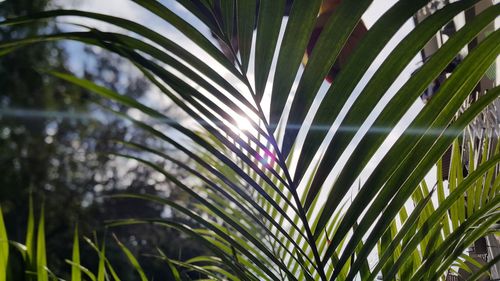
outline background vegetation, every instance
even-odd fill
[[[69,267],[65,260],[71,257],[74,227],[78,224],[81,235],[92,237],[96,231],[99,238],[106,237],[111,238],[110,231],[105,235],[104,220],[128,217],[160,217],[165,211],[163,207],[141,202],[107,200],[103,196],[126,191],[142,194],[160,194],[185,201],[190,199],[171,191],[170,184],[160,180],[158,174],[135,163],[117,160],[105,152],[118,150],[122,146],[111,141],[115,139],[144,140],[146,136],[122,120],[108,114],[95,104],[90,92],[50,76],[40,73],[39,69],[52,69],[69,73],[74,70],[93,80],[113,89],[120,89],[132,97],[141,98],[149,89],[149,83],[141,77],[120,70],[128,67],[124,60],[97,49],[86,48],[82,58],[75,59],[82,69],[70,69],[67,45],[56,42],[25,47],[21,50],[0,57],[0,168],[2,172],[0,179],[0,200],[9,237],[14,241],[24,242],[26,238],[29,198],[34,198],[37,217],[43,204],[45,208],[48,262],[53,273],[62,277],[68,277]],[[160,231],[150,227],[117,228],[113,232],[137,255],[154,250],[160,246],[171,256],[186,259],[203,253],[203,249],[194,245],[192,241],[186,241],[174,231]],[[51,1],[40,0],[26,1],[9,0],[1,3],[0,18],[13,17],[38,12],[53,6]],[[0,40],[13,40],[40,33],[59,32],[56,22],[40,22],[29,26],[1,27]],[[116,244],[111,244],[107,254],[110,259],[119,261],[117,269],[124,274],[124,280],[134,280],[133,272]],[[95,252],[89,247],[82,247],[82,259],[89,268],[97,268]],[[149,259],[146,267],[152,275],[158,278],[168,272],[159,263]],[[175,173],[179,178],[187,176],[178,169]],[[116,107],[119,111],[126,112],[125,107]]]

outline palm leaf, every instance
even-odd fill
[[[29,44],[67,39],[97,46],[126,58],[163,94],[198,125],[194,128],[134,99],[72,75],[43,70],[48,74],[72,83],[141,113],[140,119],[110,110],[114,114],[128,120],[151,137],[174,146],[180,155],[167,155],[159,149],[142,143],[124,143],[138,152],[138,157],[115,151],[118,156],[133,159],[160,173],[196,201],[192,209],[162,197],[129,194],[118,196],[146,200],[172,208],[188,217],[196,227],[191,228],[174,221],[159,219],[118,221],[111,225],[147,223],[177,229],[191,236],[212,251],[214,257],[198,259],[210,264],[176,261],[160,256],[171,267],[174,280],[182,279],[179,267],[200,272],[213,278],[236,280],[373,280],[381,271],[384,279],[437,280],[453,265],[459,265],[464,250],[478,238],[490,232],[490,227],[498,218],[498,149],[490,155],[484,151],[481,163],[469,163],[470,174],[462,174],[464,151],[455,141],[471,121],[500,94],[499,87],[484,93],[457,117],[457,112],[500,53],[500,33],[496,30],[471,50],[426,106],[417,112],[412,122],[387,150],[385,144],[394,128],[407,116],[418,97],[448,66],[499,14],[499,4],[486,9],[454,34],[406,81],[396,88],[395,94],[387,94],[402,72],[427,43],[451,20],[476,4],[479,0],[464,0],[445,5],[420,23],[401,40],[364,84],[358,83],[403,25],[429,3],[425,0],[401,0],[388,9],[363,35],[355,46],[351,46],[351,39],[373,1],[295,0],[288,10],[289,0],[177,1],[209,29],[216,39],[184,19],[178,12],[155,0],[132,0],[185,35],[191,45],[203,51],[201,56],[150,27],[119,17],[74,10],[56,10],[2,21],[0,25],[19,25],[67,15],[95,19],[131,32],[127,34],[101,31],[81,24],[83,31],[34,36],[0,43],[0,53],[9,53]],[[152,161],[146,155],[173,163],[200,181],[202,185],[179,181],[161,163]],[[454,150],[449,182],[443,182],[440,158],[451,145]],[[434,192],[423,179],[437,163],[438,177]],[[100,261],[96,280],[103,280],[107,263],[104,249],[98,249]],[[144,281],[145,274],[128,250],[121,247]],[[323,81],[340,62],[340,70],[329,87]],[[247,118],[248,128],[238,127],[240,118]],[[377,256],[371,268],[367,261],[374,252]],[[344,58],[344,48],[352,48],[350,57]],[[375,162],[374,169],[365,175],[368,165]],[[300,66],[305,53],[309,59]],[[487,146],[476,150],[491,151]],[[380,112],[372,111],[378,104]]]

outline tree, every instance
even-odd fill
[[[126,138],[141,142],[145,136],[122,120],[108,114],[94,103],[88,91],[40,73],[40,69],[53,69],[70,73],[67,50],[63,44],[53,42],[37,46],[28,46],[0,57],[0,167],[2,171],[0,182],[0,200],[10,239],[24,243],[26,235],[26,224],[30,196],[34,199],[38,211],[43,202],[45,209],[47,241],[50,269],[63,278],[69,267],[64,260],[70,255],[74,228],[78,223],[81,235],[92,236],[93,231],[103,235],[105,228],[102,221],[126,214],[142,217],[158,217],[165,213],[164,208],[147,203],[135,203],[132,208],[127,201],[111,204],[103,196],[126,190],[147,194],[169,194],[173,199],[177,196],[168,184],[158,179],[158,174],[130,161],[117,159],[104,153],[117,150],[121,145],[113,141]],[[126,61],[103,51],[88,48],[84,76],[115,89],[119,88],[131,97],[140,98],[149,90],[149,83],[141,77],[119,71],[127,66]],[[132,234],[130,229],[117,229],[113,232],[135,253],[150,252],[161,246],[169,254],[186,260],[203,252],[190,241],[183,240],[175,231],[167,233],[145,228],[135,228]],[[0,2],[0,19],[34,13],[47,9],[53,2],[44,0],[28,1],[9,1]],[[55,22],[39,22],[33,25],[4,27],[0,28],[0,40],[13,40],[45,32],[61,32]],[[94,267],[95,254],[92,249],[82,247],[82,260],[90,268]],[[108,252],[110,258],[125,264],[126,260],[116,246]],[[164,270],[157,265],[151,264],[150,271],[160,275]],[[182,253],[170,246],[170,242],[186,246]],[[182,177],[181,171],[172,166],[171,171]],[[141,249],[132,245],[138,241],[142,244]],[[126,112],[127,108],[117,107],[121,112]],[[130,271],[129,267],[124,267],[122,272]]]
[[[448,4],[419,24],[404,38],[383,62],[358,95],[354,91],[366,71],[399,28],[428,1],[402,0],[397,2],[365,33],[325,93],[320,88],[372,0],[341,1],[326,22],[297,81],[297,89],[292,90],[322,4],[330,4],[319,0],[294,0],[286,23],[283,40],[278,42],[286,1],[261,1],[255,17],[256,1],[198,1],[177,0],[227,46],[222,48],[212,43],[204,34],[160,2],[151,0],[133,0],[137,4],[170,24],[207,55],[202,59],[174,41],[142,24],[113,16],[77,11],[58,10],[4,21],[2,25],[13,25],[62,16],[78,16],[95,19],[123,28],[139,36],[90,29],[79,32],[34,36],[19,40],[1,42],[3,48],[59,39],[77,40],[112,51],[133,62],[146,77],[199,125],[194,128],[185,126],[154,108],[85,79],[55,71],[47,73],[142,113],[141,117],[128,115],[124,116],[155,139],[171,144],[194,161],[197,166],[186,165],[149,143],[127,143],[139,151],[174,163],[194,175],[198,182],[179,180],[160,164],[143,154],[139,156],[122,155],[139,161],[162,174],[180,189],[199,202],[193,208],[159,196],[128,194],[121,197],[143,199],[172,207],[198,224],[199,228],[192,229],[174,220],[126,220],[130,224],[152,223],[181,230],[207,246],[214,255],[201,259],[217,266],[203,268],[216,276],[244,280],[353,280],[356,276],[372,281],[380,272],[384,280],[438,280],[459,261],[462,253],[473,241],[491,231],[490,226],[500,218],[496,211],[499,207],[498,182],[484,185],[485,205],[465,216],[447,215],[464,200],[463,194],[498,164],[498,153],[463,179],[457,174],[455,189],[448,194],[439,194],[437,203],[431,200],[433,193],[420,185],[423,179],[469,122],[499,95],[498,88],[491,89],[455,120],[454,115],[498,55],[500,38],[497,31],[491,34],[464,58],[436,94],[414,119],[381,159],[374,159],[392,130],[432,81],[438,77],[464,46],[498,15],[499,6],[488,8],[456,33],[390,98],[386,93],[408,63],[441,28],[455,16],[473,6],[477,1],[465,0]],[[373,120],[369,115],[383,97],[389,99]],[[359,179],[367,165],[375,162],[375,169],[364,179]],[[238,53],[234,45],[233,29],[237,29]],[[375,254],[377,258],[371,268],[366,259]],[[165,127],[174,128],[178,134],[165,133]],[[239,118],[246,118],[246,127],[239,126]],[[177,262],[179,266],[192,268],[192,264]],[[255,22],[257,26],[255,43],[252,38]],[[276,69],[272,68],[273,57],[277,57]],[[359,131],[365,123],[368,128],[367,132]],[[248,71],[254,60],[254,74]],[[231,59],[221,49],[231,51]],[[345,106],[347,114],[339,119]],[[320,107],[312,106],[316,99]],[[333,138],[327,137],[332,128]]]

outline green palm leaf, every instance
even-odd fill
[[[178,202],[159,197],[129,194],[117,196],[151,201],[172,208],[190,218],[196,227],[191,228],[174,221],[159,219],[117,221],[113,225],[146,223],[177,229],[191,236],[212,251],[213,256],[185,262],[171,260],[160,253],[176,280],[183,278],[177,268],[186,268],[220,280],[374,280],[381,272],[384,280],[438,280],[454,265],[463,266],[463,252],[474,241],[490,232],[490,226],[498,220],[498,149],[472,147],[469,158],[482,154],[482,163],[469,162],[469,175],[461,174],[465,154],[455,142],[470,122],[500,94],[499,87],[487,91],[459,115],[460,108],[500,53],[500,32],[492,32],[471,51],[444,82],[429,103],[416,113],[411,123],[389,148],[384,145],[394,128],[413,110],[412,106],[426,88],[448,68],[450,62],[498,16],[500,5],[494,5],[486,9],[451,36],[410,78],[395,89],[395,94],[387,94],[402,72],[427,43],[451,20],[476,4],[478,0],[464,0],[445,5],[420,23],[397,44],[365,84],[358,84],[397,32],[416,13],[427,5],[428,1],[401,0],[388,9],[362,36],[356,46],[351,46],[352,33],[356,33],[373,1],[295,0],[177,1],[189,13],[198,18],[211,33],[186,21],[180,13],[155,0],[132,0],[183,34],[203,55],[193,53],[181,43],[142,24],[118,17],[76,10],[56,10],[3,21],[0,25],[18,25],[65,16],[75,16],[93,19],[127,30],[127,34],[103,31],[81,25],[84,31],[34,36],[0,43],[0,54],[16,51],[22,46],[48,41],[68,39],[97,46],[126,58],[163,94],[197,124],[195,128],[137,100],[72,75],[44,70],[47,75],[52,75],[91,91],[102,97],[138,111],[141,119],[112,111],[156,139],[174,146],[189,162],[142,143],[123,143],[138,152],[138,156],[115,152],[119,156],[135,160],[161,173],[181,190],[197,201],[190,209]],[[451,145],[454,150],[449,182],[445,184],[440,164],[435,189],[423,180]],[[178,180],[159,163],[150,160],[147,155],[173,163],[197,179],[197,184]],[[104,249],[97,249],[100,257],[98,280],[104,279],[107,264]],[[144,281],[146,275],[129,250],[121,247]],[[325,77],[340,64],[340,70],[327,90],[323,91]],[[243,117],[249,125],[243,129],[238,123]],[[73,268],[78,269],[79,259],[73,259]],[[372,171],[365,172],[370,163],[375,163]],[[350,48],[350,56],[344,57],[345,48]],[[300,66],[305,53],[309,59]],[[37,266],[46,262],[39,256]],[[367,262],[375,255],[375,262]]]

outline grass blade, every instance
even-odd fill
[[[75,227],[75,228],[73,244],[72,261],[71,281],[81,281],[82,279],[81,269],[80,256],[79,236],[78,233],[78,226]]]
[[[35,240],[35,221],[33,201],[32,195],[30,195],[29,202],[28,218],[27,225],[27,229],[25,245],[26,245],[27,260],[28,270],[36,271],[36,261],[35,256],[36,252],[35,245],[36,245]]]
[[[0,281],[6,281],[8,268],[9,258],[9,245],[7,233],[5,226],[2,209],[0,205]]]
[[[148,281],[143,269],[136,258],[135,257],[129,249],[122,243],[119,240],[114,234],[113,236],[116,242],[120,248],[139,275],[141,280],[144,281]]]
[[[102,246],[98,253],[99,256],[98,269],[96,281],[105,281],[107,274],[105,264],[106,257],[105,250],[105,242],[103,242]]]
[[[171,276],[171,278],[175,281],[182,281],[179,272],[175,266],[172,262],[171,259],[166,256],[165,253],[158,248],[159,249],[157,249],[163,261],[164,260],[166,262],[170,270]]]
[[[38,225],[37,237],[36,250],[36,263],[37,281],[49,281],[47,267],[46,251],[45,232],[45,211],[43,205],[40,213],[40,217]]]

